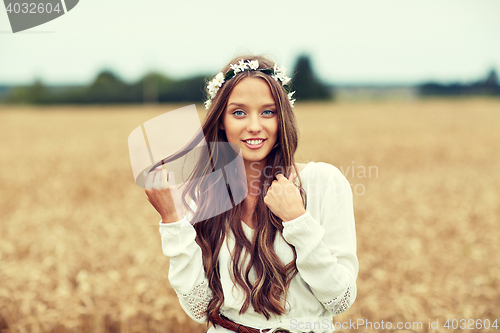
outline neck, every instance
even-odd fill
[[[266,166],[266,160],[256,162],[252,162],[244,161],[245,169],[247,178],[248,190],[248,195],[253,196],[259,196],[261,189],[261,176],[265,166]]]

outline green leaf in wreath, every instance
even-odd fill
[[[274,70],[272,69],[261,69],[260,71],[266,74],[270,75],[274,75]]]
[[[235,76],[234,70],[232,70],[228,71],[225,75],[225,77],[224,77],[226,81],[229,80]]]

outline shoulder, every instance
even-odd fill
[[[307,164],[302,164],[303,166],[302,171],[300,175],[308,179],[335,179],[341,181],[347,180],[344,175],[336,166],[331,164],[323,162],[310,162]]]
[[[309,162],[302,170],[300,174],[302,183],[304,187],[317,194],[322,193],[326,194],[326,192],[339,195],[342,194],[350,193],[350,184],[342,172],[335,166],[331,164],[323,162]]]

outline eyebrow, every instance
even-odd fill
[[[247,105],[243,103],[239,103],[233,102],[231,103],[229,103],[228,106],[234,105],[237,106],[245,106]],[[269,107],[276,106],[276,104],[274,103],[271,103],[262,105],[264,107]]]

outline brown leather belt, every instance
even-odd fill
[[[263,332],[270,333],[290,333],[290,331],[282,328],[277,329],[272,331],[268,329],[262,330],[238,324],[225,317],[221,315],[217,315],[212,318],[215,324],[234,332],[241,333],[265,333]]]

